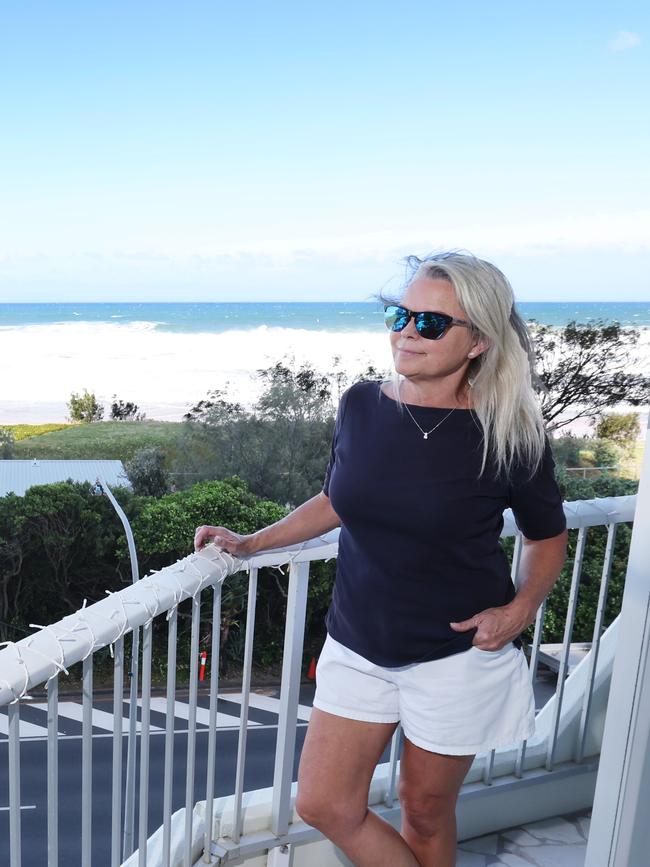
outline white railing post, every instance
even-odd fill
[[[650,824],[647,819],[650,795],[650,429],[646,432],[644,456],[636,504],[621,613],[621,622],[613,668],[585,864],[589,867],[614,867],[647,863],[650,846]]]
[[[273,834],[280,836],[288,833],[290,800],[295,748],[297,716],[299,697],[309,572],[309,562],[292,562],[290,569],[282,674],[282,680],[274,773],[272,806],[270,827]]]

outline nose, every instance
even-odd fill
[[[411,317],[408,322],[406,326],[402,329],[400,333],[409,337],[414,338],[421,338],[417,330],[415,323],[415,318]]]

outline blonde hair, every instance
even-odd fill
[[[400,295],[404,293],[414,279],[424,277],[450,281],[465,317],[471,322],[473,335],[488,340],[488,348],[470,360],[462,386],[470,387],[471,403],[483,431],[483,455],[479,478],[483,473],[491,450],[493,454],[496,473],[509,477],[515,463],[529,467],[531,476],[537,471],[544,454],[546,433],[540,406],[534,388],[547,390],[535,371],[535,354],[528,328],[516,310],[513,290],[505,275],[495,266],[468,253],[452,251],[431,255],[421,259],[411,255],[404,260],[410,273]],[[391,377],[393,395],[403,412],[399,386],[404,377],[393,370]],[[399,303],[399,298],[389,298],[383,293],[377,296],[382,303]]]

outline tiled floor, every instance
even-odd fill
[[[584,863],[591,810],[543,820],[484,836],[463,841],[458,844],[457,867],[486,867],[490,865],[508,865],[512,867],[584,867]]]

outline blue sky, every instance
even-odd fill
[[[650,300],[650,218],[649,7],[647,3],[395,2],[145,2],[25,2],[0,11],[0,301],[113,300],[361,300],[402,276],[401,256],[460,247],[496,262],[511,279],[518,300]]]

